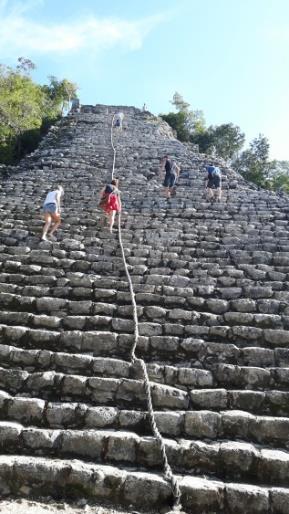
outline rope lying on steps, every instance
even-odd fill
[[[116,156],[116,151],[113,140],[113,129],[115,117],[115,113],[112,118],[111,127],[111,144],[113,151],[113,159],[112,172],[111,179],[115,178],[114,177],[115,166]]]
[[[126,259],[122,240],[121,221],[121,210],[118,215],[118,237],[121,254],[129,288],[133,312],[134,332],[134,341],[130,353],[130,359],[132,363],[139,365],[142,370],[143,377],[147,402],[148,414],[151,427],[153,434],[158,442],[160,447],[165,478],[170,484],[174,499],[173,513],[186,514],[181,512],[182,507],[181,502],[181,493],[178,480],[174,475],[168,460],[166,452],[165,444],[156,424],[152,400],[151,387],[146,365],[143,359],[137,358],[135,354],[139,337],[139,327],[137,309],[134,290]],[[113,142],[113,130],[115,115],[113,115],[111,126],[111,144],[113,151],[113,157],[112,178],[113,180],[114,175],[116,155],[116,149]]]

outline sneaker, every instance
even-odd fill
[[[42,241],[47,241],[47,239],[46,235],[43,235],[41,238]]]

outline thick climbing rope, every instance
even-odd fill
[[[115,166],[116,156],[116,150],[114,145],[113,136],[113,129],[115,117],[115,113],[112,118],[111,127],[111,144],[113,151],[113,161],[112,170],[111,179],[115,178],[114,177]]]
[[[132,364],[139,365],[142,370],[146,396],[147,400],[148,415],[152,431],[154,436],[158,442],[161,453],[162,460],[165,479],[170,483],[174,499],[173,512],[181,514],[182,505],[181,504],[181,492],[178,480],[173,473],[172,469],[168,461],[165,444],[161,434],[157,428],[153,406],[151,386],[147,370],[147,366],[144,360],[136,357],[135,352],[138,344],[139,336],[139,326],[136,300],[132,280],[129,271],[125,255],[124,247],[122,239],[121,222],[121,211],[118,212],[118,237],[121,254],[129,288],[133,313],[134,333],[134,339],[130,354],[130,359]],[[113,131],[115,115],[113,114],[111,126],[111,144],[113,151],[112,180],[114,175],[116,156],[116,149],[113,140]]]

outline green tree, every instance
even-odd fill
[[[212,151],[214,147],[214,136],[213,131],[209,128],[210,129],[205,129],[204,131],[194,134],[190,134],[190,141],[195,144],[197,144],[201,153],[206,153],[210,154]]]
[[[190,137],[191,142],[199,145],[200,152],[210,154],[214,150],[216,151],[217,155],[226,159],[232,159],[243,146],[245,139],[245,134],[241,132],[240,128],[230,123],[217,126],[211,126],[203,131],[198,133],[193,133]]]
[[[188,112],[189,110],[190,104],[185,101],[181,95],[177,92],[175,92],[173,96],[173,98],[170,102],[175,108],[178,112]]]
[[[199,110],[189,110],[190,104],[186,102],[180,94],[176,92],[173,97],[172,103],[176,109],[177,113],[170,112],[166,115],[162,114],[160,115],[177,133],[177,138],[183,141],[189,141],[191,134],[195,133],[199,133],[205,130],[205,122],[203,112]]]
[[[289,192],[289,161],[272,160],[268,164],[268,175],[266,185],[269,189],[277,191],[282,191],[288,194]]]
[[[44,86],[44,90],[47,94],[51,100],[53,104],[56,109],[60,110],[61,116],[63,116],[64,111],[69,108],[69,105],[72,99],[76,96],[78,88],[76,84],[69,81],[67,79],[59,80],[54,76],[48,76],[50,82],[48,86]]]
[[[162,119],[168,123],[176,132],[177,133],[177,137],[179,140],[184,142],[189,141],[190,137],[190,133],[186,125],[186,115],[187,114],[182,111],[175,113],[171,112],[165,115],[161,115]]]
[[[10,162],[15,156],[15,154],[21,154],[22,149],[21,140],[21,136],[26,130],[39,129],[42,123],[42,111],[44,104],[44,96],[40,86],[34,83],[28,74],[24,74],[18,69],[14,70],[8,67],[1,66],[0,71],[0,143],[1,147],[0,156],[2,162]]]
[[[21,56],[15,69],[0,64],[0,162],[8,164],[16,161],[28,151],[32,151],[37,145],[45,130],[61,115],[68,106],[71,99],[76,94],[77,86],[66,79],[59,81],[54,77],[50,84],[42,86],[32,80],[30,73],[35,67],[33,62]]]
[[[255,183],[260,186],[264,186],[267,178],[270,167],[270,164],[268,160],[270,146],[267,138],[261,134],[251,142],[248,149],[242,152],[240,156],[233,162],[233,168],[244,176],[248,180]]]
[[[217,154],[225,159],[232,159],[242,147],[244,143],[245,139],[245,134],[241,132],[240,127],[236,126],[231,123],[223,124],[215,127],[211,127],[212,138],[213,140],[213,145],[215,146]]]
[[[272,177],[270,181],[271,185],[271,188],[276,191],[282,191],[288,194],[289,194],[289,175],[288,175],[284,173],[278,173]]]
[[[18,63],[16,67],[16,70],[22,73],[28,74],[35,69],[36,69],[36,65],[29,59],[23,57],[19,57],[17,61]]]
[[[269,173],[269,177],[273,177],[277,175],[288,175],[289,177],[289,161],[281,160],[283,161],[277,160],[273,160],[270,162]]]

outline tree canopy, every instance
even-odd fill
[[[231,123],[228,123],[217,126],[211,126],[197,134],[193,134],[190,139],[192,143],[198,144],[201,152],[208,153],[210,154],[214,151],[221,157],[227,160],[231,160],[237,154],[244,144],[245,138],[245,134],[241,132],[241,128]]]
[[[199,110],[190,110],[190,104],[176,91],[171,102],[174,106],[177,112],[171,112],[159,115],[175,130],[178,139],[187,142],[191,142],[198,145],[200,152],[221,157],[231,164],[231,166],[248,180],[253,182],[259,186],[279,191],[289,192],[289,161],[285,161],[269,160],[269,141],[264,135],[260,135],[249,143],[249,147],[241,152],[245,142],[245,134],[241,131],[240,127],[231,123],[227,123],[219,125],[206,127],[203,112]]]
[[[171,102],[174,106],[177,112],[171,112],[167,114],[161,114],[160,116],[176,131],[178,139],[185,142],[190,140],[191,135],[194,134],[200,133],[204,130],[205,126],[205,121],[203,113],[201,110],[190,110],[190,104],[186,102],[180,94],[176,92],[173,97]]]
[[[238,158],[233,163],[234,169],[243,175],[246,179],[255,183],[260,186],[264,186],[267,178],[270,166],[268,159],[269,155],[269,148],[270,146],[267,138],[261,134],[251,142],[248,149],[242,152]]]
[[[76,95],[77,86],[65,79],[59,82],[54,76],[49,84],[42,86],[33,81],[30,74],[35,68],[34,62],[20,56],[16,68],[0,65],[0,162],[7,164],[14,163],[27,152],[33,150],[37,145],[42,135],[49,125],[62,115],[72,97]]]

